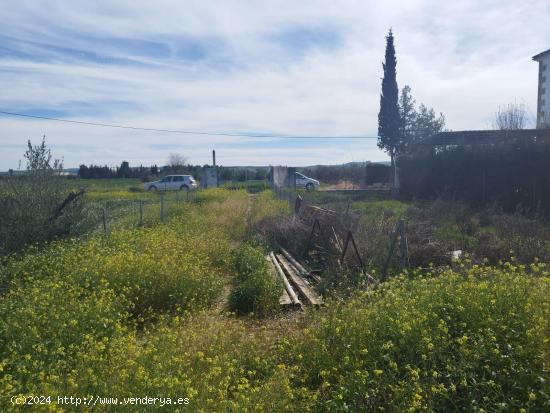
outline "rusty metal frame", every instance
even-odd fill
[[[343,261],[346,255],[349,243],[351,241],[356,257],[361,269],[364,269],[364,264],[354,239],[353,235],[351,231],[348,231],[348,232],[342,253],[341,257],[341,261],[343,264]]]
[[[312,240],[315,232],[315,228],[317,227],[320,234],[320,235],[324,235],[324,234],[319,221],[316,217],[315,219],[312,226],[312,227],[306,246],[305,252],[304,253],[304,257],[305,255],[306,257],[309,252]]]

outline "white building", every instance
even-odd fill
[[[545,51],[534,56],[533,59],[539,63],[538,97],[537,104],[537,128],[550,128],[550,49]]]

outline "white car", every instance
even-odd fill
[[[149,182],[144,184],[144,189],[148,191],[154,191],[159,190],[163,191],[172,190],[187,190],[185,191],[194,190],[197,188],[197,184],[194,178],[190,175],[169,175],[157,181]]]
[[[307,191],[311,191],[320,186],[320,185],[319,181],[312,178],[307,177],[300,173],[296,172],[295,178],[295,182],[296,188],[301,188],[299,189],[305,188]]]

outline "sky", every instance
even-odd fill
[[[390,27],[394,32],[397,57],[397,77],[399,88],[409,85],[416,100],[444,114],[448,130],[490,129],[497,106],[515,102],[525,104],[533,117],[536,112],[537,64],[530,57],[550,48],[550,1],[542,0],[373,1],[369,0],[240,1],[140,0],[50,1],[0,0],[0,110],[31,115],[151,128],[262,135],[319,136],[376,136],[385,37]],[[191,164],[209,163],[215,148],[219,165],[304,165],[387,160],[387,156],[376,147],[376,139],[299,139],[249,138],[174,134],[96,127],[0,115],[0,170],[18,169],[28,139],[38,144],[44,134],[54,157],[63,159],[65,167],[75,167],[83,163],[115,166],[125,159],[132,165],[166,164],[170,153],[183,154]]]

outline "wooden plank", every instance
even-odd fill
[[[293,306],[294,304],[287,291],[284,287],[281,295],[279,299],[279,304],[282,306]],[[276,268],[269,255],[266,258],[270,272],[275,276],[273,277],[278,277]]]
[[[283,254],[294,266],[294,267],[298,269],[298,271],[304,275],[308,275],[308,271],[296,260],[283,248],[281,246],[280,249]]]
[[[276,256],[279,261],[281,265],[288,275],[289,279],[293,286],[297,289],[300,294],[305,300],[307,304],[312,305],[322,305],[322,298],[310,287],[308,282],[304,278],[300,276],[298,272],[292,265],[283,255],[277,254]]]
[[[278,262],[273,253],[274,252],[270,252],[270,257],[275,267],[277,272],[283,281],[286,290],[293,304],[297,306],[301,307],[302,304],[298,297],[296,293],[290,284]]]
[[[279,304],[282,306],[291,306],[295,305],[289,295],[285,288],[283,288],[283,291],[280,298],[279,299]]]
[[[297,271],[300,274],[304,276],[310,277],[312,279],[317,283],[321,283],[321,278],[316,274],[312,272],[309,272],[293,257],[284,248],[280,247],[281,250],[283,254],[290,262]]]
[[[323,304],[323,300],[312,288],[307,285],[305,281],[296,271],[283,255],[277,253],[276,257],[288,275],[291,282],[297,289],[305,299],[308,304],[318,306]]]

